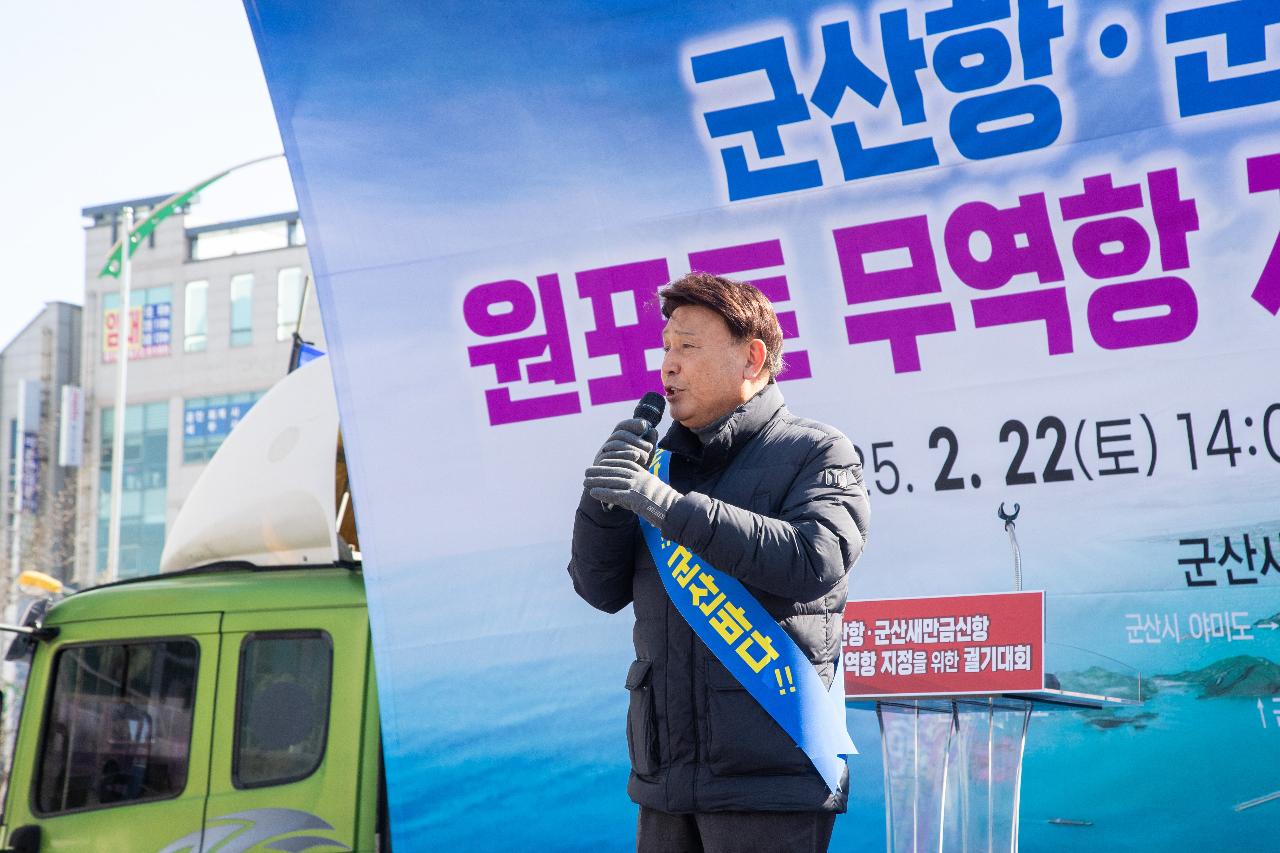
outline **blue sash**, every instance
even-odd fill
[[[837,653],[835,674],[828,690],[814,667],[792,639],[737,579],[722,573],[684,547],[663,538],[658,529],[640,515],[640,526],[665,588],[675,608],[714,655],[802,749],[833,793],[837,791],[848,754],[858,754],[846,729],[842,655]],[[666,484],[669,479],[669,451],[658,449],[649,469]]]

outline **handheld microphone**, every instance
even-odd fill
[[[655,428],[664,415],[666,403],[665,399],[662,395],[655,392],[648,392],[643,396],[634,409],[633,417],[645,421],[651,428]]]
[[[662,395],[655,392],[647,392],[637,404],[633,412],[633,418],[643,421],[647,424],[646,430],[655,428],[664,415],[666,403],[665,399]],[[601,500],[602,507],[607,511],[613,510],[615,506]]]

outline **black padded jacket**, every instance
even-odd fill
[[[858,455],[849,440],[833,427],[795,417],[787,410],[776,384],[771,384],[735,411],[705,444],[686,427],[674,422],[659,445],[671,451],[670,484],[684,495],[669,511],[661,533],[743,583],[806,653],[826,684],[830,683],[841,640],[841,617],[846,599],[848,573],[864,549],[869,521],[869,503]],[[569,571],[577,594],[593,606],[612,614],[633,603],[635,654],[625,682],[630,694],[626,736],[632,765],[628,791],[635,803],[672,813],[716,811],[845,811],[848,783],[833,795],[803,753],[712,654],[671,604],[632,512],[606,510],[584,493],[575,518]]]

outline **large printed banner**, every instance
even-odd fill
[[[775,302],[788,339],[782,389],[793,412],[840,426],[861,450],[874,510],[869,544],[849,587],[854,600],[1000,592],[1015,589],[1014,559],[997,508],[1017,503],[1024,586],[1045,591],[1044,666],[1070,691],[1144,695],[1136,709],[1039,712],[1032,718],[1022,783],[1022,842],[1026,850],[1271,850],[1279,814],[1280,703],[1280,5],[1264,0],[1105,3],[1068,0],[675,3],[562,0],[520,4],[246,0],[305,219],[332,359],[364,550],[396,849],[629,849],[636,811],[625,795],[630,610],[605,616],[576,598],[564,568],[582,472],[609,431],[657,381],[661,353],[656,288],[693,268],[755,281]],[[853,741],[851,810],[837,822],[833,850],[880,850],[885,832],[882,760],[874,711],[855,702],[847,714]]]

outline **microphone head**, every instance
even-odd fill
[[[652,426],[656,426],[661,420],[665,411],[666,402],[663,395],[653,392],[649,392],[644,395],[635,408],[633,416],[638,419],[644,420]]]

